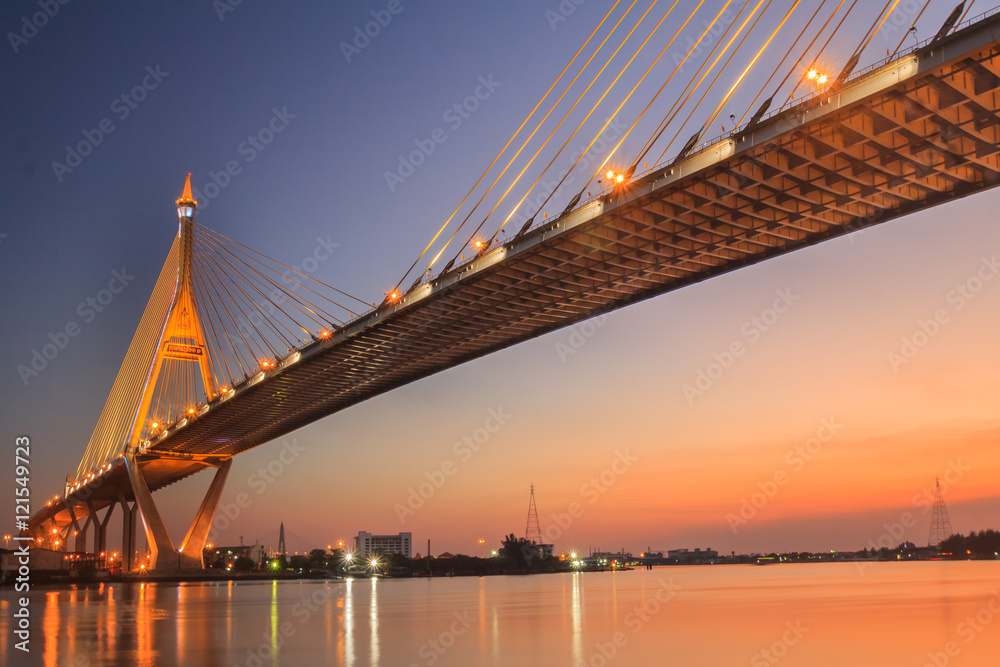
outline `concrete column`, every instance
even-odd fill
[[[86,531],[90,521],[90,516],[88,513],[88,519],[83,528],[80,527],[72,504],[67,503],[66,509],[70,518],[70,523],[67,527],[66,532],[66,539],[67,551],[69,551],[69,542],[71,529],[75,534],[73,551],[79,552],[86,551]]]
[[[194,567],[204,569],[205,565],[203,556],[205,545],[214,517],[232,462],[231,457],[219,467],[194,520],[184,540],[180,549],[182,557],[181,567],[189,568]]]
[[[124,573],[131,572],[134,560],[136,523],[136,506],[129,507],[129,503],[121,492],[119,492],[119,500],[123,510],[122,547],[122,569]]]
[[[107,525],[115,508],[115,504],[111,503],[108,507],[104,519],[97,521],[95,512],[95,553],[107,553]]]
[[[150,550],[150,557],[149,570],[157,569],[158,560],[161,556],[165,557],[164,569],[173,569],[177,564],[176,552],[154,502],[150,491],[139,466],[133,455],[127,454],[125,460],[129,478],[136,501],[136,505],[141,517],[146,537],[147,545]]]

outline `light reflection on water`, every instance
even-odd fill
[[[75,665],[147,667],[157,665],[266,667],[330,664],[354,666],[541,665],[738,665],[771,664],[825,666],[856,665],[925,665],[940,661],[950,641],[958,653],[947,659],[949,665],[995,665],[1000,654],[1000,563],[867,563],[863,572],[853,563],[659,568],[615,573],[575,573],[521,577],[167,584],[96,585],[69,590],[37,589],[32,594],[33,651],[28,657],[14,649],[10,616],[17,594],[8,589],[0,593],[0,665]],[[662,594],[668,584],[676,590],[672,597]]]

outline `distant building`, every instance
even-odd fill
[[[613,552],[593,551],[591,554],[590,559],[595,559],[599,562],[604,561],[607,563],[613,563],[624,564],[633,560],[632,554],[623,550],[619,552]]]
[[[28,564],[32,572],[46,572],[69,571],[83,569],[88,567],[99,568],[103,566],[104,559],[96,554],[67,552],[56,551],[37,547],[29,549],[29,560]],[[20,568],[22,555],[13,550],[4,550],[0,549],[3,553],[0,559],[0,570],[9,573],[16,573]]]
[[[355,551],[361,558],[367,558],[377,553],[383,555],[402,554],[408,558],[412,557],[412,533],[406,532],[393,535],[375,535],[367,532],[361,531],[355,539]]]
[[[239,557],[244,557],[249,559],[259,566],[268,558],[268,553],[264,546],[256,543],[252,545],[226,546],[221,546],[205,550],[205,558],[206,566],[210,565],[220,559],[228,566],[233,565]]]
[[[685,549],[668,550],[667,555],[668,559],[674,560],[677,564],[698,563],[706,563],[715,561],[718,557],[718,552],[710,548],[703,550],[697,548],[692,551]]]

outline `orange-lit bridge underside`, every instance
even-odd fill
[[[909,55],[856,77],[837,92],[823,94],[768,118],[747,133],[722,139],[670,167],[654,169],[619,191],[590,202],[420,286],[285,359],[273,371],[257,375],[139,449],[136,459],[152,491],[367,399],[448,368],[602,313],[871,225],[990,188],[1000,183],[1000,17],[993,16]],[[69,532],[71,506],[76,517],[132,496],[124,464],[120,463],[33,517],[32,530]]]

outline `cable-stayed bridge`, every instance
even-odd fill
[[[114,388],[75,477],[33,517],[27,530],[42,545],[76,538],[79,551],[93,529],[93,552],[107,551],[106,528],[117,507],[122,515],[125,567],[131,568],[139,518],[151,552],[150,569],[200,568],[205,539],[234,456],[357,403],[454,366],[600,314],[755,263],[1000,185],[1000,16],[992,15],[842,80],[768,116],[759,114],[727,135],[696,147],[693,140],[675,158],[642,173],[624,172],[598,197],[571,201],[562,215],[527,225],[506,240],[482,242],[470,258],[418,279],[409,290],[392,290],[380,305],[355,314],[335,293],[194,222],[196,206],[188,188],[178,202],[179,231]],[[182,544],[175,546],[164,527],[151,493],[208,467],[216,476]]]

